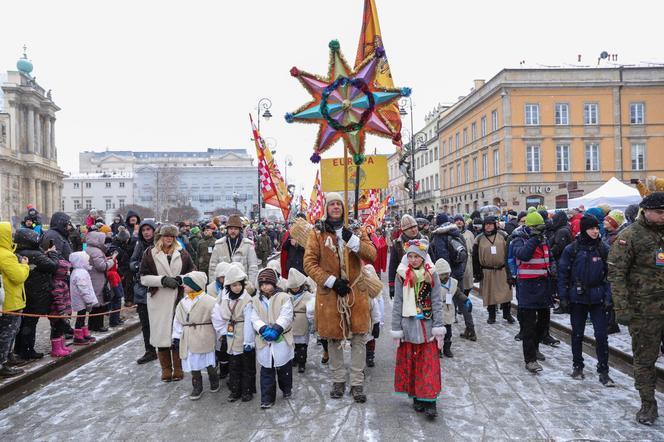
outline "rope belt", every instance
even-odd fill
[[[206,322],[204,323],[194,323],[182,324],[183,327],[195,327],[201,325],[212,325],[212,323],[210,322]]]

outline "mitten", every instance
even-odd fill
[[[333,289],[338,295],[343,297],[350,293],[350,288],[347,280],[339,278],[337,278],[334,283],[333,285]]]

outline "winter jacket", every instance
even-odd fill
[[[47,250],[49,247],[49,242],[52,241],[61,257],[67,260],[72,252],[72,248],[69,242],[69,234],[68,227],[70,223],[70,216],[63,212],[55,212],[51,217],[49,230],[46,231],[42,236],[41,245],[42,249]]]
[[[550,282],[548,275],[548,277],[527,279],[525,278],[517,278],[517,289],[516,293],[519,307],[525,309],[539,309],[548,308],[553,305],[552,300]],[[529,261],[533,256],[536,249],[543,247],[540,238],[530,235],[530,229],[524,226],[515,230],[512,235],[511,247],[517,260],[522,261]]]
[[[58,265],[58,256],[57,252],[44,253],[39,247],[39,238],[37,233],[31,229],[27,228],[21,228],[16,233],[14,238],[17,245],[16,255],[28,257],[29,260],[30,272],[28,279],[24,282],[26,297],[26,307],[23,312],[38,314],[48,314],[52,300],[52,285],[51,281]]]
[[[506,223],[504,228],[505,232],[509,235],[511,235],[515,229],[519,227],[518,221],[515,219],[511,219],[510,221]]]
[[[405,242],[412,239],[421,239],[424,237],[418,233],[416,237],[410,238],[403,234],[401,236],[394,240],[393,244],[390,249],[390,258],[388,268],[388,280],[389,286],[393,287],[395,283],[396,271],[401,262],[403,256],[405,252],[404,245]]]
[[[140,216],[134,210],[129,210],[126,217],[125,216],[124,224],[127,228],[127,229],[131,236],[129,243],[130,250],[133,250],[139,238],[138,237],[139,233],[134,231],[134,225],[129,223],[129,219],[134,215],[137,219],[137,223],[139,226],[143,224]]]
[[[193,262],[197,262],[196,250],[195,250],[191,240],[190,241],[190,237],[184,234],[180,234],[176,239],[183,249],[186,250],[189,255],[193,260]]]
[[[77,252],[71,255],[70,260],[72,267],[70,278],[70,286],[71,306],[73,310],[77,312],[86,309],[90,309],[98,303],[97,299],[89,272],[91,267],[88,261],[90,257],[84,252]]]
[[[156,226],[152,220],[143,220],[140,225],[137,240],[130,259],[129,270],[134,274],[134,302],[138,304],[147,304],[147,288],[141,284],[139,274],[140,264],[146,249],[153,245],[153,239],[149,241],[145,240],[141,232],[142,228],[146,225],[150,226],[156,231]]]
[[[285,264],[285,269],[282,265],[282,275],[288,275],[289,269],[294,268],[306,276],[307,275],[304,269],[304,256],[305,250],[302,246],[298,245],[292,245],[289,239],[286,239],[282,246],[281,255],[286,255]]]
[[[52,280],[52,300],[50,308],[50,315],[70,315],[72,312],[72,306],[69,286],[70,280],[70,272],[71,266],[70,262],[60,258],[57,262],[57,268]]]
[[[583,216],[583,213],[576,213],[570,220],[570,226],[571,230],[572,238],[575,238],[580,232],[580,221]]]
[[[217,264],[222,261],[227,263],[238,262],[242,265],[244,270],[248,277],[248,282],[257,287],[258,265],[258,261],[255,250],[253,241],[249,239],[239,236],[239,244],[236,250],[231,254],[230,246],[228,240],[228,235],[216,241],[209,264],[208,275],[208,280],[211,281],[215,278],[213,274]]]
[[[3,306],[4,311],[15,311],[22,310],[26,305],[26,297],[24,287],[24,283],[29,278],[30,268],[28,264],[21,264],[14,252],[16,247],[12,239],[12,235],[11,224],[7,222],[0,222],[0,274],[3,278],[3,286],[5,293],[5,300]]]
[[[256,240],[256,245],[255,249],[257,257],[260,261],[266,262],[273,250],[273,245],[271,240],[269,236],[265,233],[261,233]]]
[[[76,252],[84,250],[83,249],[83,243],[80,230],[79,229],[75,229],[69,233],[68,238],[72,251],[72,252]]]
[[[117,235],[118,231],[119,231],[119,227],[124,226],[124,222],[123,224],[120,220],[114,220],[112,224],[110,225],[112,232],[113,236]]]
[[[130,245],[131,241],[121,242],[117,237],[112,239],[111,244],[109,248],[109,254],[116,250],[118,253],[116,260],[117,262],[117,271],[122,278],[130,277],[130,262],[133,251]]]
[[[448,223],[438,227],[433,233],[433,237],[430,244],[429,253],[433,262],[435,262],[439,259],[444,259],[450,264],[452,271],[451,276],[455,278],[459,283],[461,291],[465,289],[462,284],[468,255],[468,250],[466,250],[466,241],[456,224],[452,223]],[[456,241],[451,241],[453,237]]]
[[[200,238],[197,244],[197,267],[199,271],[209,274],[209,264],[213,249],[216,241],[212,235],[208,238],[204,237]]]
[[[114,265],[114,260],[105,256],[106,250],[105,242],[106,236],[104,233],[94,231],[87,234],[87,245],[86,252],[90,257],[90,276],[99,305],[104,305],[108,303],[103,300],[103,288],[106,281],[106,272]]]
[[[549,246],[552,259],[558,261],[562,255],[563,251],[573,240],[570,227],[568,226],[567,216],[564,211],[556,211],[553,218],[550,238],[549,241]]]
[[[566,247],[560,259],[558,266],[558,294],[561,300],[566,299],[569,303],[588,304],[600,304],[605,302],[609,304],[611,300],[610,286],[607,280],[608,269],[607,260],[609,249],[600,239],[592,240],[582,232],[577,238],[575,242]]]

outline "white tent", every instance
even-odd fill
[[[581,197],[568,200],[568,207],[573,208],[584,205],[586,209],[597,206],[598,204],[605,203],[609,204],[613,208],[623,210],[631,204],[638,204],[642,198],[636,188],[625,184],[613,177],[597,189],[590,193]]]

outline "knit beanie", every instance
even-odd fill
[[[426,260],[429,244],[429,242],[425,239],[414,239],[406,242],[405,246],[406,246],[405,254],[414,253]]]
[[[599,223],[598,219],[594,216],[590,215],[585,215],[581,218],[580,223],[580,232],[584,232],[589,229],[595,227],[599,228]]]
[[[275,287],[277,286],[278,276],[274,270],[270,268],[265,268],[259,272],[257,280],[259,287],[261,283],[267,283],[271,284]]]
[[[540,214],[536,211],[531,211],[526,217],[526,226],[531,227],[540,225],[544,224],[544,220]]]
[[[464,218],[461,214],[458,214],[454,216],[453,220],[454,222],[459,221],[461,221],[465,223],[465,219]]]
[[[124,243],[125,242],[129,241],[130,237],[130,235],[126,228],[122,227],[119,227],[118,232],[116,236],[119,241]]]
[[[624,223],[625,217],[622,211],[618,210],[619,209],[615,209],[613,210],[612,210],[606,215],[605,220],[609,222],[614,229],[616,229],[622,225]]]
[[[527,209],[527,213],[529,213],[536,212],[537,210],[535,206],[532,206]]]
[[[605,217],[611,210],[611,209],[610,205],[606,203],[601,203],[603,204],[598,204],[597,208],[598,207],[603,210]]]
[[[449,264],[445,259],[441,258],[435,262],[435,270],[438,275],[449,274],[451,273],[451,268]]]
[[[197,226],[195,226],[191,228],[190,233],[195,235],[196,234],[200,233],[200,228]]]
[[[449,216],[445,213],[438,213],[436,217],[436,224],[439,226],[445,224],[449,222]]]
[[[402,216],[400,224],[401,230],[404,231],[417,226],[417,222],[414,217],[408,214],[406,214]]]
[[[192,271],[192,272],[185,274],[182,279],[182,283],[196,292],[202,291],[206,285],[207,281],[207,277],[204,272],[196,271]]]
[[[605,216],[604,212],[601,208],[597,207],[592,207],[585,212],[586,215],[590,215],[595,217],[598,221],[602,222]]]
[[[99,226],[99,231],[106,234],[112,232],[112,229],[107,225],[105,224],[100,227]]]
[[[336,201],[341,202],[343,205],[343,199],[341,195],[339,193],[335,192],[330,192],[326,194],[325,199],[325,205],[326,209],[327,207],[331,202]]]
[[[637,204],[631,204],[626,208],[625,213],[625,218],[631,223],[635,222],[636,219],[638,215],[639,209],[639,205]]]
[[[521,211],[517,216],[517,222],[518,222],[523,218],[527,216],[527,212],[525,211]]]

